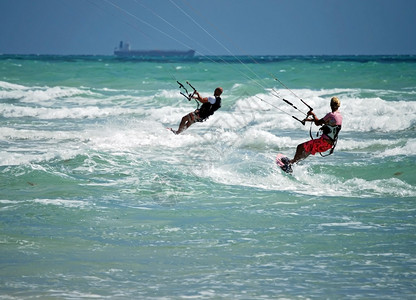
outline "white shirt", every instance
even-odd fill
[[[216,100],[217,99],[213,96],[209,96],[208,98],[208,102],[211,104],[215,104]]]

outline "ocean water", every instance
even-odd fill
[[[416,61],[415,56],[275,57],[236,58],[230,57],[197,58],[190,60],[140,60],[93,56],[4,56],[0,57],[0,299],[7,299],[297,299],[414,299],[416,292]],[[293,156],[297,145],[309,139],[309,125],[304,126],[291,117],[303,118],[307,108],[298,98],[304,99],[321,118],[330,110],[329,102],[332,95],[340,98],[344,122],[334,154],[328,157],[312,156],[295,166],[292,176],[282,173],[273,162],[277,152]],[[178,137],[165,128],[178,126],[181,117],[196,108],[196,103],[181,96],[176,80],[192,83],[204,97],[212,94],[217,85],[224,88],[222,108],[205,122],[195,124]],[[300,111],[282,102],[283,97],[292,102]],[[313,126],[312,135],[319,129]]]

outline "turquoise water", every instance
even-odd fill
[[[188,60],[122,60],[111,57],[75,56],[0,56],[0,298],[11,299],[135,298],[296,299],[413,299],[416,293],[416,172],[416,61],[415,57],[268,57],[242,58],[219,57]],[[283,102],[280,98],[290,99],[303,113],[308,110],[297,97],[304,99],[321,118],[329,109],[329,99],[337,95],[342,102],[343,126],[335,153],[328,157],[312,156],[294,167],[294,175],[288,176],[276,168],[274,157],[280,152],[292,157],[298,144],[309,139],[309,130],[290,116],[304,118],[303,114]],[[188,80],[204,95],[210,95],[218,85],[224,87],[223,106],[207,122],[195,124],[181,135],[175,136],[165,127],[177,127],[182,116],[196,108],[180,95],[176,79],[184,83]],[[275,77],[282,81],[290,91],[276,81]]]

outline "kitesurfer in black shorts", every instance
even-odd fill
[[[172,130],[175,134],[179,134],[185,130],[190,126],[196,122],[203,122],[217,110],[221,107],[221,95],[223,91],[222,87],[217,87],[214,92],[214,96],[205,97],[203,98],[196,90],[193,98],[202,103],[202,106],[194,111],[184,116],[181,121],[179,126],[178,131]]]

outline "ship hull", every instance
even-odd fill
[[[170,51],[162,50],[115,50],[113,54],[117,56],[130,57],[135,57],[133,56],[140,57],[193,57],[195,53],[195,51],[194,50],[182,51],[178,51],[174,50]]]

